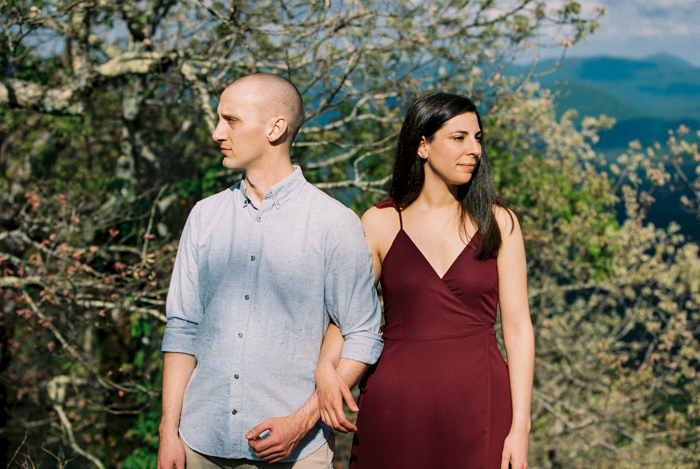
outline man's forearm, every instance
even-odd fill
[[[311,430],[320,418],[320,405],[314,393],[309,397],[304,405],[292,416],[297,423],[299,429],[305,434]]]
[[[162,397],[162,416],[159,430],[161,437],[168,436],[177,435],[184,394],[188,383],[196,364],[196,360],[194,356],[186,354],[167,352],[164,355]]]
[[[338,365],[336,369],[343,379],[350,390],[355,386],[370,366],[367,364],[350,359],[344,358],[340,358]]]

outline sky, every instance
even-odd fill
[[[679,58],[696,67],[700,67],[700,11],[700,0],[584,0],[579,2],[590,12],[597,5],[605,5],[609,10],[600,20],[600,28],[585,41],[576,45],[568,51],[567,56],[597,56],[601,55],[639,59],[658,54],[669,54]]]

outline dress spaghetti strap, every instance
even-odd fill
[[[375,204],[376,207],[381,208],[392,207],[397,211],[399,218],[401,230],[403,230],[402,218],[401,211],[396,203],[393,198],[390,198],[383,200]]]

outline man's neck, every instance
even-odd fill
[[[285,179],[294,172],[291,162],[288,160],[283,163],[275,163],[263,165],[260,167],[251,168],[246,170],[244,178],[244,182],[247,188],[248,196],[256,206],[260,206],[263,199],[271,187]]]

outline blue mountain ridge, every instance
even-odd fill
[[[617,122],[611,130],[601,132],[599,141],[594,148],[613,159],[627,148],[630,141],[638,140],[644,147],[658,142],[662,144],[668,139],[669,130],[675,130],[684,125],[695,131],[700,130],[700,69],[670,55],[654,55],[641,60],[607,57],[567,58],[557,66],[554,60],[544,60],[536,66],[535,73],[543,73],[553,69],[557,70],[534,79],[556,94],[556,111],[560,115],[570,109],[577,109],[580,120],[585,116],[598,116],[602,114],[615,118]],[[656,203],[652,206],[647,219],[658,226],[667,226],[672,220],[682,225],[682,232],[696,241],[700,241],[700,223],[695,216],[683,210],[680,203],[680,195],[693,196],[687,190],[679,192],[662,189],[655,192]],[[527,69],[516,67],[508,73],[521,74]],[[694,133],[689,135],[691,141],[698,141]]]
[[[618,123],[611,131],[602,133],[598,149],[625,148],[631,139],[638,139],[645,145],[665,141],[668,136],[668,129],[676,129],[682,123],[693,129],[700,129],[700,70],[675,57],[668,55],[654,55],[642,60],[609,57],[567,58],[557,66],[555,60],[543,60],[536,67],[535,74],[555,69],[552,73],[543,74],[536,79],[542,86],[551,90],[557,94],[557,112],[561,114],[569,109],[576,109],[580,117],[604,114],[616,118]],[[523,73],[524,69],[515,66],[511,73]]]

